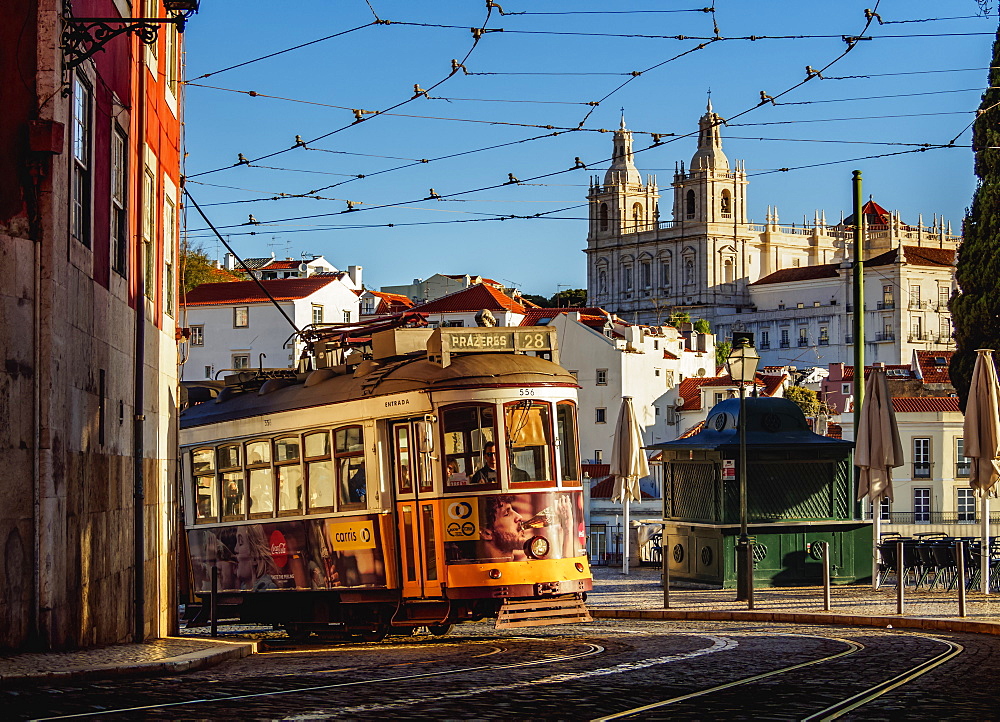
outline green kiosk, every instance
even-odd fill
[[[838,440],[812,433],[799,406],[784,398],[746,398],[746,521],[753,548],[755,587],[821,584],[822,576],[822,541],[830,544],[831,582],[844,584],[871,578],[872,540],[871,523],[861,521],[851,478],[853,442]],[[702,430],[689,437],[648,447],[661,450],[664,472],[664,524],[662,548],[667,557],[671,578],[734,587],[737,582],[736,548],[740,530],[739,475],[739,398],[719,402],[710,412]]]

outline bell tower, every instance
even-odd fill
[[[612,162],[601,184],[598,176],[593,176],[588,194],[589,208],[589,242],[593,242],[630,233],[636,233],[654,228],[659,218],[658,200],[659,196],[654,176],[648,176],[644,185],[633,160],[633,140],[631,131],[627,130],[623,113],[619,129],[614,132]]]
[[[709,98],[706,112],[699,120],[698,146],[687,171],[682,163],[675,172],[673,184],[674,191],[673,220],[676,225],[721,223],[728,224],[743,224],[747,223],[745,190],[747,185],[746,174],[741,161],[737,161],[737,167],[731,171],[727,156],[723,153],[720,127],[724,122],[723,118],[714,112]]]

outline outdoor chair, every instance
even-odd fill
[[[929,543],[937,573],[930,585],[931,590],[939,580],[943,588],[947,581],[949,591],[954,584],[958,571],[955,543],[955,539],[940,539]]]
[[[896,543],[899,539],[899,537],[881,541],[878,546],[879,555],[879,559],[876,583],[876,589],[882,586],[890,575],[896,572],[897,549]]]

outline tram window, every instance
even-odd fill
[[[404,504],[401,509],[404,530],[403,533],[403,542],[405,549],[405,581],[416,581],[416,563],[413,545],[414,541],[414,530],[413,506],[409,504]]]
[[[196,521],[201,523],[218,521],[218,513],[216,491],[216,482],[214,474],[210,476],[200,476],[195,478],[195,490],[197,502],[196,507]]]
[[[240,456],[240,447],[236,445],[218,447],[218,467],[221,469],[241,467]]]
[[[214,472],[215,468],[215,458],[214,449],[204,449],[200,450],[196,450],[192,452],[192,461],[193,473],[197,475]]]
[[[293,436],[276,439],[274,444],[277,482],[278,488],[278,514],[288,514],[303,513],[303,474],[299,459],[300,446],[298,436]]]
[[[499,488],[500,481],[497,475],[495,456],[487,457],[487,451],[493,451],[496,437],[494,407],[486,405],[453,406],[442,410],[442,422],[446,491],[467,491],[471,488],[480,489]]]
[[[222,486],[223,516],[224,520],[232,520],[246,518],[244,478],[242,470],[235,472],[224,472],[221,476]]]
[[[274,512],[273,490],[274,480],[273,472],[270,466],[262,468],[248,470],[250,495],[250,506],[249,511],[252,518],[272,516]]]
[[[341,508],[365,508],[367,501],[367,487],[364,457],[363,431],[360,426],[352,426],[335,430],[335,447],[334,452],[338,477],[338,503]]]
[[[556,409],[557,421],[557,431],[559,446],[560,475],[563,482],[572,482],[572,485],[578,485],[580,478],[578,460],[578,445],[575,414],[575,406],[571,401],[558,402]]]
[[[433,506],[428,504],[421,507],[422,513],[422,523],[425,541],[424,549],[426,564],[426,576],[427,580],[438,580],[438,575],[436,549],[434,516],[433,511]]]
[[[326,509],[332,509],[334,505],[334,483],[333,464],[330,458],[331,454],[330,436],[329,432],[324,431],[305,435],[304,444],[308,480],[309,500],[309,510]]]
[[[270,464],[271,458],[271,445],[270,440],[248,442],[245,446],[245,453],[249,491],[249,514],[251,518],[258,518],[272,516],[274,512],[274,475]]]
[[[546,402],[523,400],[505,404],[505,421],[507,437],[507,452],[511,483],[540,482],[549,482],[553,481],[552,464],[552,446],[550,412],[550,404]]]
[[[399,493],[411,493],[413,489],[413,482],[409,442],[409,424],[401,424],[394,427],[395,447],[395,474]]]

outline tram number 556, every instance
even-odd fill
[[[535,396],[535,388],[519,388],[519,396],[524,397],[531,397]]]

